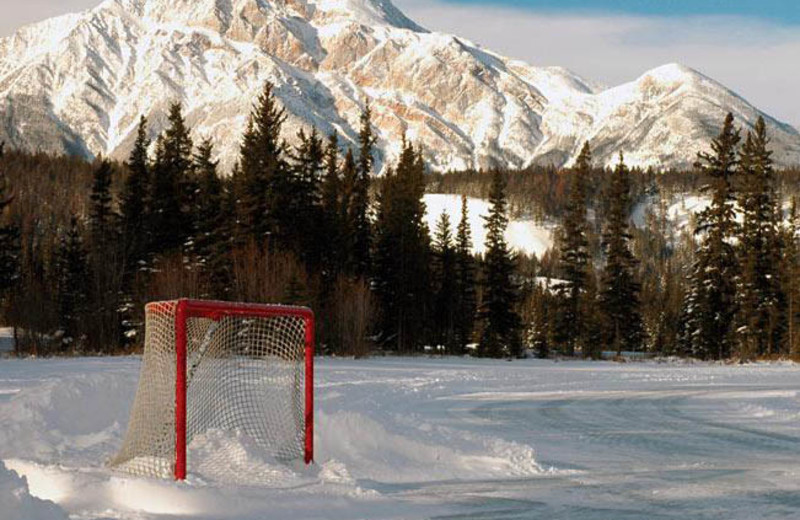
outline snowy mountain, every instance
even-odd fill
[[[494,166],[520,167],[530,163],[570,164],[584,140],[592,140],[598,160],[611,165],[622,150],[631,164],[661,167],[691,164],[698,148],[716,133],[726,111],[733,111],[741,125],[752,126],[761,112],[718,83],[678,64],[655,69],[630,84],[604,90],[564,69],[536,67],[492,53],[459,37],[427,31],[407,18],[388,0],[107,0],[94,9],[29,26],[0,41],[0,138],[17,147],[88,155],[127,156],[141,113],[151,118],[153,135],[162,130],[168,104],[180,100],[197,137],[213,137],[224,168],[232,165],[251,104],[268,78],[289,113],[286,137],[290,139],[303,126],[315,125],[325,134],[337,129],[346,139],[354,140],[361,110],[367,100],[373,105],[384,159],[394,157],[402,134],[424,145],[431,166],[441,169]],[[800,164],[800,132],[788,125],[767,117],[779,164]]]

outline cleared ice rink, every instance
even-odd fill
[[[190,480],[183,483],[133,478],[108,471],[103,464],[120,447],[138,377],[139,358],[58,360],[0,360],[0,476],[0,518],[138,519],[186,518],[209,519],[351,519],[355,518],[548,519],[743,519],[794,518],[800,516],[800,367],[791,364],[743,366],[529,361],[510,362],[462,359],[427,359],[317,360],[317,464],[309,468],[280,464],[240,439],[211,434],[194,439],[189,454]],[[227,479],[203,474],[204,462],[222,456],[231,462]],[[249,472],[259,476],[258,485],[247,485]],[[10,472],[9,467],[28,477],[26,484]]]

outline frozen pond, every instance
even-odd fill
[[[512,362],[460,359],[427,359],[317,360],[317,464],[310,468],[282,465],[234,444],[190,446],[190,473],[212,449],[230,455],[233,479],[226,482],[198,471],[184,484],[137,479],[108,472],[103,462],[119,448],[138,376],[138,358],[29,361],[0,360],[0,456],[6,466],[28,476],[30,494],[53,501],[74,519],[251,518],[280,518],[623,519],[738,519],[797,518],[800,510],[800,367],[793,365],[753,365],[741,366],[525,361]],[[2,500],[10,473],[0,467],[0,505]],[[266,471],[272,480],[256,479]]]

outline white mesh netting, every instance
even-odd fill
[[[228,438],[278,460],[303,458],[305,447],[305,392],[306,321],[303,316],[290,313],[266,317],[244,314],[226,315],[221,303],[221,311],[217,319],[186,317],[186,444],[189,449],[187,465],[191,473],[193,440],[203,445],[208,439]],[[176,457],[176,315],[179,302],[173,301],[147,305],[145,347],[139,384],[132,410],[127,434],[120,452],[110,463],[112,467],[132,474],[165,478],[173,477]],[[206,455],[198,464],[205,476],[222,476],[245,461],[231,460],[231,450],[221,451],[218,458],[204,445],[197,450]]]

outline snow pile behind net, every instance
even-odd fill
[[[254,317],[246,316],[224,316],[217,320],[202,318],[188,318],[186,324],[187,341],[186,440],[189,451],[187,466],[192,473],[192,454],[197,452],[192,441],[205,445],[210,437],[220,441],[223,436],[261,452],[264,457],[285,461],[302,458],[304,452],[305,360],[305,321],[297,316]],[[126,437],[119,454],[111,462],[111,466],[131,474],[164,478],[173,477],[176,452],[176,313],[178,302],[150,304],[147,309],[145,349],[139,384]],[[203,476],[224,478],[238,464],[236,451],[227,451],[224,457],[211,457],[201,461]],[[265,478],[271,481],[275,475],[269,474]]]

